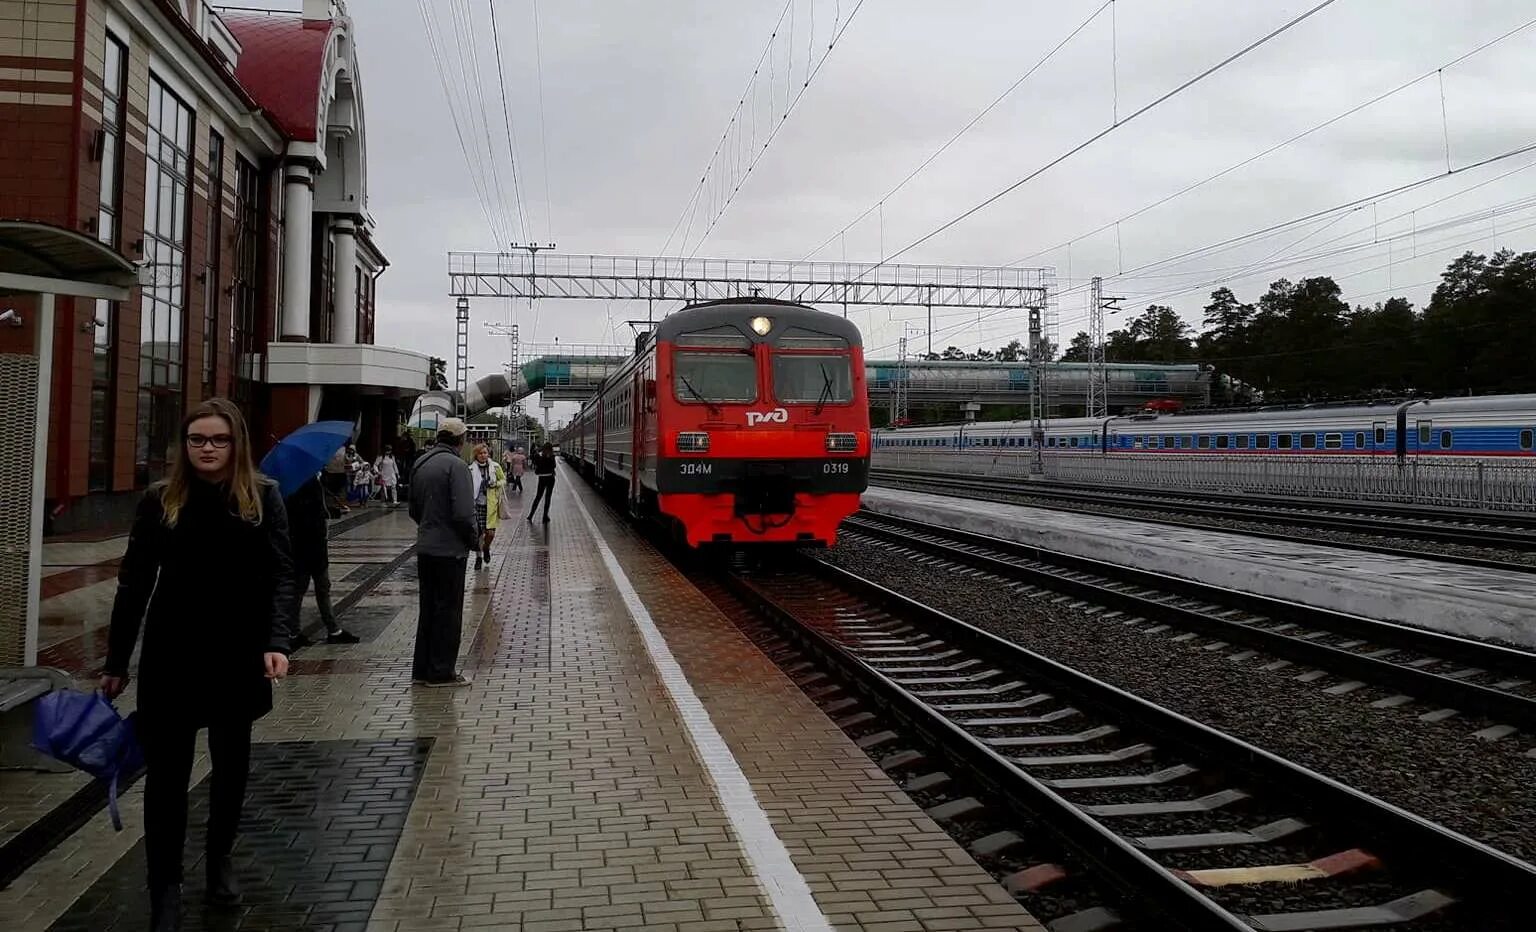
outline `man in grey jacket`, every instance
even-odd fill
[[[420,607],[413,666],[413,684],[437,687],[469,686],[469,679],[454,669],[461,639],[467,553],[478,546],[472,482],[460,454],[467,428],[462,419],[450,418],[441,423],[435,445],[421,455],[414,464],[409,483],[409,514],[417,524],[417,551]]]

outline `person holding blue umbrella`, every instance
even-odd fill
[[[345,446],[353,431],[351,423],[340,421],[323,421],[304,426],[284,437],[261,461],[261,472],[277,482],[284,496],[290,520],[290,535],[298,584],[292,613],[294,650],[313,643],[300,629],[300,610],[304,596],[312,583],[329,644],[356,644],[360,639],[340,627],[331,605],[328,565],[328,511],[317,475],[334,454]]]

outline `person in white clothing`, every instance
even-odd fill
[[[392,453],[391,447],[385,446],[382,453],[377,459],[374,465],[374,469],[383,490],[384,496],[389,505],[394,506],[398,504],[398,486],[400,474],[398,465]]]

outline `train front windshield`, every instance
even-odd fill
[[[853,401],[853,389],[851,363],[847,356],[826,354],[792,354],[780,352],[773,357],[773,373],[774,393],[777,400],[783,403],[840,404]]]
[[[748,352],[682,352],[674,356],[674,394],[679,401],[697,403],[754,402],[757,394],[757,369],[754,357]]]

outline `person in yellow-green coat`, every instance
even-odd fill
[[[479,546],[476,555],[475,569],[479,569],[489,564],[491,547],[499,522],[499,510],[500,500],[505,484],[505,476],[501,467],[490,457],[488,445],[481,443],[475,446],[472,461],[469,465],[475,496],[475,509]]]

